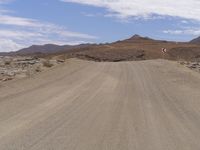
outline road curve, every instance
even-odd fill
[[[92,62],[77,60],[70,60],[66,64],[42,73],[31,78],[5,83],[0,85],[0,150],[199,150],[200,148],[200,87],[200,75],[185,68],[174,62],[163,60],[153,60],[137,62],[101,63]]]

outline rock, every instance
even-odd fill
[[[49,68],[53,66],[52,62],[48,61],[50,60],[47,60],[43,61],[43,66]]]
[[[57,64],[57,60],[49,60],[49,63],[53,65],[56,65]]]
[[[60,63],[64,63],[65,61],[66,60],[58,59],[57,62]]]
[[[190,64],[191,65],[189,65],[186,67],[193,69],[198,67],[195,65]]]
[[[2,81],[6,81],[13,80],[15,78],[9,77],[2,79]]]
[[[200,65],[199,64],[198,62],[194,62],[192,63],[191,64],[191,65],[196,66]]]
[[[48,68],[49,67],[55,66],[61,63],[65,63],[64,59],[60,58],[58,60],[54,59],[41,58],[33,57],[20,56],[16,56],[14,57],[1,57],[0,60],[0,81],[6,81],[11,80],[15,78],[21,78],[34,75],[35,73],[40,72]]]
[[[36,72],[41,72],[42,70],[40,66],[37,66],[35,69]]]

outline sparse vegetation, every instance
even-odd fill
[[[52,59],[44,58],[35,57],[25,56],[11,56],[13,57],[7,56],[3,56],[1,57],[0,58],[0,82],[5,81],[11,80],[17,78],[31,77],[35,75],[35,74],[47,69],[53,66],[55,66],[62,63],[63,62],[62,60],[58,61],[57,60],[56,58],[52,57],[50,58]]]
[[[37,66],[35,69],[36,72],[41,72],[42,70],[40,66]]]
[[[44,62],[43,60],[43,66],[49,68],[53,66],[53,64],[51,64],[49,60],[45,60]]]
[[[5,60],[4,64],[5,62],[5,65],[10,65],[11,64],[11,60]]]

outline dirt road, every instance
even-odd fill
[[[164,60],[157,60],[138,62],[99,63],[76,60],[72,60],[66,64],[43,73],[32,78],[15,81],[0,85],[0,150],[200,150],[200,75],[178,65],[177,63]]]

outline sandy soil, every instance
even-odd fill
[[[32,78],[8,82],[0,85],[0,150],[199,150],[200,148],[200,87],[200,75],[174,62],[163,60],[154,60],[138,62],[101,63],[76,60],[72,60],[66,64],[42,73]]]

